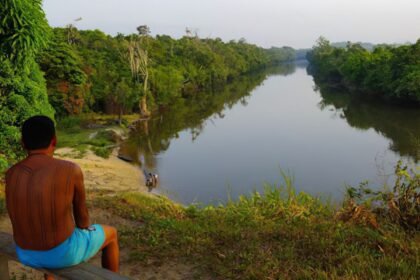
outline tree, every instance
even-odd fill
[[[83,30],[71,29],[78,44],[68,44],[68,30],[64,28],[54,28],[54,43],[41,56],[38,60],[41,64],[42,69],[46,74],[48,90],[50,100],[57,109],[58,117],[71,113],[79,113],[81,104],[84,111],[93,111],[109,113],[117,113],[118,105],[115,98],[117,85],[123,80],[137,99],[142,117],[149,115],[151,110],[160,107],[172,105],[178,99],[192,98],[200,92],[207,92],[220,89],[223,85],[244,74],[261,69],[271,64],[293,59],[294,50],[288,47],[266,50],[251,44],[235,42],[224,43],[220,38],[211,39],[194,37],[191,30],[191,37],[184,36],[180,39],[174,39],[166,35],[150,36],[150,28],[146,26],[139,26],[136,34],[126,35],[120,33],[113,37],[98,30]],[[82,82],[75,82],[83,77]]]
[[[50,28],[45,18],[45,15],[41,7],[42,5],[42,0],[3,0],[1,5],[0,14],[0,47],[1,53],[7,57],[15,66],[23,67],[28,70],[26,66],[30,66],[25,62],[32,62],[39,50],[47,46],[48,41],[50,34]]]
[[[66,42],[61,42],[55,39],[46,50],[42,52],[38,59],[41,68],[45,74],[47,80],[49,100],[54,107],[58,117],[62,117],[66,115],[81,114],[85,102],[86,76],[82,69],[82,60],[72,47]]]
[[[115,91],[114,97],[115,101],[118,105],[118,117],[119,123],[121,126],[122,119],[122,115],[127,109],[131,109],[136,100],[136,96],[131,88],[127,82],[124,78],[118,82],[116,86]]]
[[[138,34],[141,36],[149,36],[151,32],[149,26],[145,25],[142,25],[137,27]]]
[[[41,0],[3,0],[0,12],[0,45],[0,162],[17,160],[23,153],[20,147],[20,136],[19,129],[24,120],[36,114],[43,114],[54,118],[54,111],[48,101],[45,80],[36,62],[35,58],[41,49],[47,46],[50,30],[41,7]]]
[[[77,36],[78,34],[74,31],[78,31],[77,30],[74,24],[71,23],[71,24],[66,25],[67,31],[67,38],[68,44],[74,44],[77,40],[78,39]],[[80,17],[76,19],[75,18],[74,22],[77,22],[82,20],[82,18]]]
[[[140,84],[142,79],[143,85],[143,90],[141,96],[139,105],[140,113],[142,117],[150,117],[150,112],[147,106],[148,83],[149,77],[149,61],[148,52],[142,48],[140,40],[138,37],[133,37],[128,41],[127,48],[127,55],[133,80],[135,84]]]
[[[147,102],[149,75],[149,63],[150,61],[147,48],[148,41],[148,37],[150,33],[150,28],[146,25],[142,25],[137,28],[138,32],[138,36],[132,35],[129,40],[127,44],[127,56],[133,80],[135,84],[139,84],[142,78],[143,85],[143,89],[139,105],[140,113],[141,117],[149,117],[151,114],[148,109]]]
[[[409,102],[416,104],[420,103],[420,44],[418,40],[417,44],[397,46],[388,46],[384,45],[376,46],[372,51],[367,49],[360,44],[355,44],[348,42],[345,47],[332,47],[327,40],[321,37],[318,41],[316,46],[308,53],[307,57],[310,62],[309,70],[314,76],[316,83],[325,83],[334,86],[338,86],[346,88],[352,92],[373,95],[389,100]]]

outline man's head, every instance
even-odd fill
[[[25,121],[22,127],[22,141],[25,149],[29,151],[50,149],[54,150],[56,143],[56,139],[54,123],[49,117],[43,116],[34,116]]]

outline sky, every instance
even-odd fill
[[[114,36],[119,32],[127,34],[135,32],[138,25],[149,25],[153,34],[165,34],[177,38],[183,36],[187,27],[196,32],[201,37],[219,37],[226,41],[244,38],[249,42],[265,47],[278,46],[290,46],[296,48],[307,48],[312,46],[318,37],[322,35],[333,42],[347,41],[381,43],[399,43],[414,42],[420,38],[420,0],[147,0],[44,0],[44,9],[50,24],[55,27],[74,23],[78,29],[99,29]],[[74,20],[81,17],[82,21],[74,22]]]

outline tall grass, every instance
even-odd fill
[[[332,279],[336,278],[355,279],[418,279],[419,236],[417,232],[407,231],[389,219],[381,216],[376,217],[377,226],[372,226],[368,223],[360,223],[355,219],[344,220],[339,217],[337,210],[319,199],[302,192],[295,192],[291,180],[287,180],[283,186],[267,186],[263,193],[255,192],[247,196],[242,196],[236,201],[231,200],[224,205],[202,207],[195,205],[185,207],[176,204],[163,197],[153,197],[139,193],[130,193],[112,197],[103,197],[96,202],[97,206],[108,209],[121,216],[141,223],[139,227],[119,228],[123,245],[131,249],[131,260],[137,262],[162,262],[172,259],[182,260],[196,265],[201,273],[206,273],[217,279]]]

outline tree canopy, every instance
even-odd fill
[[[19,128],[24,120],[33,115],[42,114],[54,118],[54,111],[48,100],[44,76],[35,60],[40,51],[47,45],[50,32],[50,29],[43,13],[40,0],[3,0],[0,12],[0,170],[6,167],[7,161],[16,159],[21,153]]]
[[[327,83],[331,85],[344,87],[354,92],[358,92],[367,95],[376,95],[389,100],[399,100],[409,102],[420,103],[420,38],[416,43],[411,45],[396,46],[378,45],[371,51],[358,44],[354,44],[349,42],[345,48],[335,48],[329,41],[324,38],[320,38],[317,43],[307,55],[307,57],[310,62],[310,71],[314,76],[317,83]]]
[[[41,55],[38,59],[47,79],[50,99],[60,116],[88,111],[111,113],[129,112],[139,110],[137,104],[145,98],[147,102],[147,107],[154,110],[162,106],[169,106],[181,98],[190,98],[202,92],[218,88],[244,74],[283,62],[295,60],[295,50],[289,47],[265,49],[242,41],[224,42],[220,39],[203,39],[193,35],[177,39],[164,35],[150,36],[149,26],[142,25],[137,28],[139,33],[135,34],[110,36],[98,30],[86,30],[80,31],[72,26],[71,32],[73,37],[72,44],[68,44],[68,28],[54,28],[53,33],[53,43]],[[122,98],[122,88],[127,89],[127,99]],[[142,63],[147,56],[147,64]],[[137,63],[132,59],[139,57]]]

